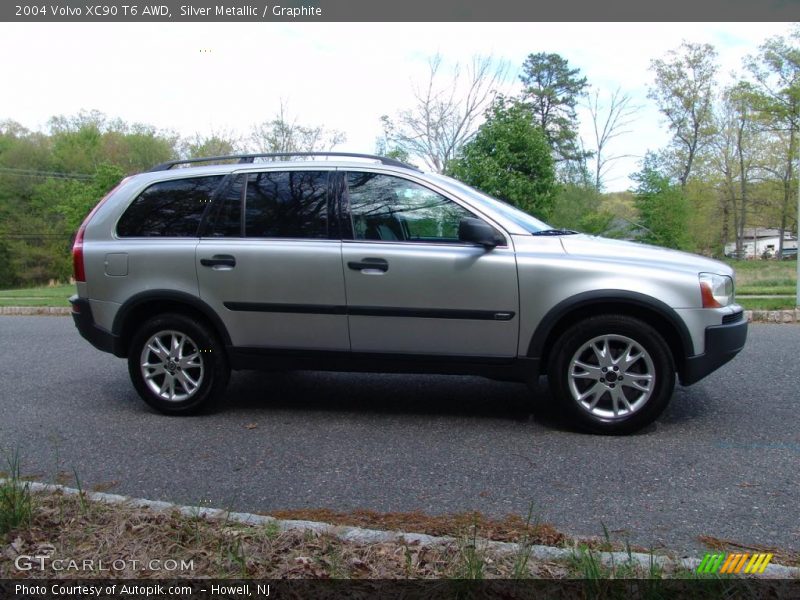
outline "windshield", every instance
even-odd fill
[[[549,225],[505,202],[492,197],[481,192],[453,178],[442,175],[437,175],[431,174],[430,176],[441,181],[449,186],[457,189],[472,200],[479,204],[499,213],[529,233],[534,234],[543,231],[552,229]]]

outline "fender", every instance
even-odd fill
[[[162,290],[156,289],[138,293],[129,298],[120,308],[115,316],[112,327],[112,334],[121,337],[128,317],[133,310],[145,303],[156,301],[164,301],[187,305],[203,314],[214,327],[222,338],[222,342],[226,347],[231,345],[231,339],[226,327],[221,319],[211,307],[198,297],[187,293],[173,290]]]
[[[583,292],[562,301],[552,308],[539,323],[533,335],[528,348],[527,356],[533,358],[541,358],[546,341],[553,330],[562,318],[570,312],[574,310],[598,304],[614,304],[646,309],[657,314],[668,322],[677,333],[682,347],[682,356],[675,358],[678,365],[691,354],[693,343],[687,327],[683,321],[669,305],[657,299],[647,295],[632,291],[608,289]]]

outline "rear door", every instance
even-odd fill
[[[480,218],[452,199],[420,182],[397,176],[364,170],[345,173],[345,223],[352,231],[343,242],[342,250],[352,351],[357,352],[493,357],[514,357],[517,352],[519,308],[516,262],[509,236],[503,236],[507,243],[491,250],[458,241],[458,226],[462,218]]]
[[[338,230],[331,231],[330,187],[331,171],[315,169],[292,169],[235,174],[231,184],[213,206],[196,253],[196,264],[201,298],[220,315],[228,329],[233,345],[239,347],[273,349],[349,350],[345,295]]]

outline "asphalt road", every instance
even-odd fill
[[[237,373],[232,376],[228,403],[214,415],[166,418],[150,411],[139,399],[128,380],[126,362],[93,349],[79,337],[70,319],[55,317],[0,317],[0,448],[20,450],[24,473],[43,481],[63,480],[77,471],[83,486],[127,495],[255,512],[292,508],[368,509],[441,513],[476,510],[498,517],[511,512],[525,514],[533,502],[538,517],[573,535],[601,535],[603,523],[614,535],[646,547],[667,547],[693,556],[701,546],[696,536],[704,534],[745,543],[800,550],[800,325],[752,325],[746,349],[732,362],[692,388],[678,388],[669,408],[657,423],[638,435],[614,438],[574,433],[546,408],[549,396],[543,387],[534,397],[525,386],[467,377],[298,373],[281,374]]]

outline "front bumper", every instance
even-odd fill
[[[72,315],[75,325],[81,336],[92,344],[97,349],[117,355],[119,348],[119,338],[111,333],[97,326],[94,321],[89,300],[73,294],[68,300],[72,306]]]
[[[697,382],[729,361],[742,349],[746,341],[748,325],[743,313],[741,319],[735,322],[707,327],[705,331],[705,353],[695,356],[687,357],[682,368],[679,372],[681,385],[687,386]]]

